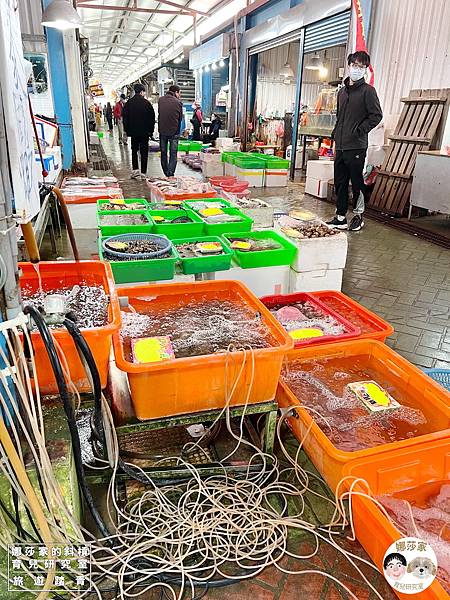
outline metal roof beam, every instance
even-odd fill
[[[111,5],[98,4],[91,4],[92,0],[76,0],[77,7],[82,8],[86,8],[102,10],[121,10],[125,12],[138,12],[151,13],[174,14],[198,14],[202,16],[209,16],[209,14],[204,12],[181,5],[170,0],[158,0],[159,4],[164,4],[176,8],[181,12],[167,11],[164,9],[151,9],[137,6],[137,0],[133,0],[133,5],[128,7]]]

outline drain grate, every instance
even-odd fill
[[[109,161],[103,148],[101,144],[89,145],[91,167],[93,170],[104,171],[110,170],[111,168]]]

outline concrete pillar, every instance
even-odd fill
[[[62,150],[62,163],[63,169],[69,170],[72,166],[74,161],[74,143],[73,126],[69,95],[69,88],[65,55],[63,33],[57,29],[48,27],[46,31],[48,50],[49,65],[51,76],[53,99],[56,119],[60,130],[60,135]],[[43,0],[44,9],[50,4],[51,0]]]
[[[88,130],[85,103],[85,94],[79,44],[75,30],[68,30],[63,34],[64,48],[68,80],[68,86],[70,106],[73,126],[73,132],[75,159],[78,162],[85,163],[88,159]]]

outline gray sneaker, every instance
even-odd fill
[[[358,231],[362,229],[364,225],[364,222],[361,214],[355,214],[350,223],[348,227],[349,231]]]
[[[130,176],[131,179],[140,179],[141,174],[139,170],[133,170]]]

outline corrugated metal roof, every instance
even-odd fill
[[[22,34],[31,35],[43,35],[44,31],[41,24],[42,12],[41,3],[34,0],[22,0],[18,2],[21,30]]]
[[[401,112],[401,98],[408,95],[411,89],[450,88],[450,37],[449,33],[450,13],[450,0],[376,0],[369,39],[369,48],[375,73],[375,85],[387,120]]]

